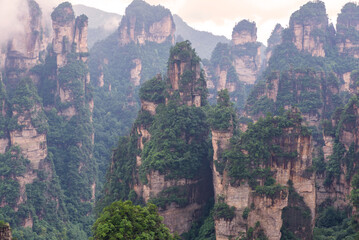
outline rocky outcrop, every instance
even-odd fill
[[[14,80],[25,76],[32,67],[39,63],[39,53],[44,49],[42,27],[42,13],[40,8],[38,4],[33,0],[27,0],[28,7],[28,11],[24,11],[20,17],[23,24],[23,31],[19,32],[9,40],[7,48],[6,53],[5,67],[6,75],[10,80],[14,81]]]
[[[29,111],[25,111],[24,113],[20,114],[15,111],[13,113],[14,116],[17,116],[17,125],[22,126],[20,130],[10,131],[10,142],[12,146],[19,146],[23,155],[30,160],[33,169],[38,169],[40,162],[44,160],[47,156],[47,152],[46,133],[39,133],[37,129],[33,126],[32,119],[36,116],[31,116],[31,112],[34,112],[38,114],[42,111],[41,105],[36,105]]]
[[[135,86],[139,86],[140,84],[141,76],[141,72],[142,68],[141,59],[135,59],[131,61],[136,65],[131,69],[130,73],[131,77],[131,83]]]
[[[12,240],[12,236],[11,229],[9,224],[5,224],[0,226],[0,239],[5,240]]]
[[[317,57],[325,57],[324,45],[325,39],[325,34],[327,30],[328,26],[328,20],[324,3],[319,1],[317,2],[309,2],[301,7],[299,10],[293,13],[290,19],[290,29],[293,33],[293,42],[299,51],[303,51],[308,52]]]
[[[248,89],[253,85],[263,69],[264,65],[262,61],[262,44],[257,41],[257,31],[256,24],[247,20],[243,20],[234,27],[232,34],[232,44],[218,43],[212,54],[211,60],[210,62],[204,61],[203,63],[207,78],[207,83],[210,95],[209,97],[210,101],[214,101],[218,91],[225,89],[229,91],[231,99],[236,104],[237,108],[241,111],[244,105],[246,97],[249,93]]]
[[[172,15],[169,10],[164,8],[161,6],[152,6],[141,0],[135,0],[127,7],[125,16],[122,18],[120,26],[118,31],[119,33],[119,42],[121,46],[128,44],[132,42],[142,45],[148,42],[162,43],[166,41],[170,41],[174,45],[174,39],[175,26]]]
[[[357,3],[351,2],[353,3],[348,3],[344,5],[342,9],[340,14],[338,15],[336,28],[337,30],[337,42],[336,44],[339,51],[342,54],[356,58],[359,58],[359,39],[357,36],[359,32],[359,23],[358,19],[359,11],[359,7]]]
[[[235,207],[235,217],[230,220],[221,218],[215,220],[216,239],[227,239],[230,237],[235,237],[248,231],[249,227],[254,228],[260,221],[260,225],[268,239],[272,240],[281,238],[281,234],[280,230],[283,222],[282,213],[283,209],[289,206],[288,189],[283,188],[274,196],[268,196],[257,193],[255,189],[251,187],[248,182],[242,180],[240,184],[234,184],[226,170],[220,174],[216,169],[215,163],[213,169],[214,188],[217,198],[222,198],[225,203],[230,207]],[[291,181],[294,189],[303,199],[305,204],[310,210],[312,218],[310,222],[314,222],[316,202],[316,196],[315,179],[313,173],[308,172],[312,165],[312,144],[310,136],[301,135],[301,123],[298,123],[295,127],[285,128],[281,136],[271,140],[272,144],[279,145],[283,152],[290,153],[296,152],[298,157],[279,160],[275,153],[271,158],[270,168],[277,183],[285,187]],[[212,131],[213,136],[212,141],[214,152],[214,163],[221,157],[218,154],[220,149],[225,149],[229,147],[228,143],[231,132],[220,132]],[[252,154],[246,150],[242,150],[243,154]],[[292,110],[293,117],[297,114],[297,110]]]
[[[88,52],[87,43],[87,36],[88,20],[85,15],[78,16],[75,20],[75,15],[72,6],[69,2],[64,2],[54,9],[53,13],[51,15],[52,19],[53,35],[52,45],[53,51],[56,55],[58,68],[63,67],[67,62],[67,54],[72,52],[74,53],[78,53],[80,58],[86,61]]]
[[[242,20],[235,26],[232,32],[232,41],[233,45],[242,45],[246,43],[253,43],[257,41],[257,30],[256,25],[254,22],[250,22],[247,20]]]
[[[164,222],[171,231],[180,234],[187,232],[190,229],[193,222],[196,217],[196,213],[199,212],[205,203],[210,192],[208,192],[208,178],[203,178],[200,180],[178,179],[174,180],[168,180],[165,175],[161,174],[157,171],[153,171],[146,176],[148,182],[143,185],[135,185],[134,189],[139,197],[140,195],[146,202],[159,196],[164,190],[173,189],[180,189],[180,191],[185,190],[188,203],[184,206],[180,206],[174,202],[164,208],[159,208],[159,214],[164,217]],[[139,159],[137,161],[139,164]]]
[[[190,106],[195,105],[193,106],[199,107],[203,105],[203,102],[207,99],[203,99],[203,91],[206,87],[206,83],[204,78],[204,74],[201,70],[199,59],[195,52],[191,48],[189,42],[183,42],[176,45],[176,49],[172,51],[170,57],[169,61],[168,76],[169,76],[168,81],[172,88],[169,91],[170,95],[173,95],[175,91],[179,91],[181,103]]]
[[[266,57],[266,59],[267,65],[273,51],[276,46],[282,43],[282,31],[285,29],[279,24],[277,24],[272,32],[270,37],[267,42]]]
[[[163,113],[171,102],[177,105],[185,105],[189,106],[200,107],[204,105],[203,92],[206,87],[204,78],[200,68],[199,58],[191,47],[189,42],[176,43],[178,44],[172,49],[169,61],[167,88],[164,88],[166,84],[159,75],[145,83],[140,90],[140,96],[142,96],[140,117],[136,121],[134,132],[136,133],[136,163],[133,189],[138,197],[142,199],[146,202],[152,202],[158,200],[165,203],[159,205],[159,214],[164,217],[164,222],[172,232],[176,232],[180,234],[184,233],[190,230],[192,224],[198,217],[202,209],[206,202],[213,193],[211,183],[211,176],[208,165],[200,169],[195,177],[187,177],[187,173],[177,177],[169,177],[170,169],[162,172],[154,167],[144,169],[143,165],[148,163],[149,159],[142,159],[149,146],[151,148],[151,141],[155,141],[156,137],[159,133],[154,130],[154,126],[153,119],[158,119],[155,115]],[[199,140],[192,137],[187,137],[188,133],[182,132],[177,141],[185,141],[187,145],[194,144]],[[159,113],[155,111],[160,104],[162,105]],[[166,131],[172,129],[171,127],[166,127]],[[196,136],[196,138],[201,138],[201,136]]]
[[[232,53],[233,57],[232,63],[238,75],[239,80],[247,84],[254,84],[260,70],[262,64],[261,53],[261,44],[257,42],[257,30],[255,22],[250,22],[246,20],[243,20],[234,27],[232,34],[232,42],[234,46],[232,49]]]

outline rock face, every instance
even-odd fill
[[[168,74],[169,78],[168,80],[171,86],[170,95],[173,95],[175,91],[178,91],[180,95],[181,103],[189,106],[193,105],[200,108],[206,100],[202,90],[206,88],[206,84],[203,73],[201,70],[199,59],[191,48],[188,42],[183,42],[175,46],[179,49],[173,49],[170,56]],[[181,52],[185,52],[188,54],[184,55],[179,54]]]
[[[132,42],[142,45],[148,42],[162,43],[168,40],[174,44],[174,39],[175,25],[171,14],[169,10],[164,8],[160,6],[152,6],[141,0],[135,0],[127,7],[125,16],[122,18],[121,23],[119,29],[119,41],[121,46],[128,44]]]
[[[245,20],[243,20],[234,27],[232,34],[232,42],[234,45],[232,51],[234,59],[233,59],[232,63],[238,75],[239,80],[247,84],[254,84],[254,83],[262,65],[260,43],[256,42],[257,38],[257,31],[256,24]]]
[[[232,41],[233,45],[242,45],[246,43],[253,43],[257,41],[257,29],[255,23],[252,23],[246,20],[243,20],[237,24],[234,28],[232,32]]]
[[[9,40],[6,52],[6,58],[5,62],[6,76],[11,80],[17,79],[26,75],[29,69],[39,63],[39,53],[44,49],[42,29],[42,15],[41,10],[38,4],[33,0],[27,0],[28,8],[28,12],[25,11],[21,17],[21,22],[24,22],[23,30],[15,35],[12,39]],[[19,71],[13,71],[16,69],[20,70],[24,73],[20,74],[19,75]]]
[[[71,52],[75,52],[79,53],[81,58],[85,61],[87,57],[88,50],[87,45],[87,36],[88,20],[85,15],[78,16],[75,20],[75,15],[71,3],[65,2],[56,7],[51,15],[52,19],[52,24],[54,35],[52,43],[53,47],[53,51],[56,55],[57,61],[57,65],[59,68],[64,66],[67,62],[67,54]]]
[[[138,198],[145,202],[153,202],[159,206],[159,214],[164,217],[164,222],[171,231],[180,234],[189,231],[193,223],[200,215],[204,206],[213,193],[211,182],[211,172],[208,165],[204,164],[207,153],[198,157],[196,152],[189,152],[191,148],[202,148],[206,150],[208,146],[201,144],[209,133],[203,118],[193,119],[193,123],[200,120],[203,131],[195,135],[190,131],[184,129],[179,132],[175,128],[188,123],[170,111],[185,111],[189,119],[193,118],[191,113],[204,114],[201,107],[205,105],[206,84],[200,66],[199,58],[188,41],[178,43],[172,48],[169,60],[168,77],[165,81],[161,79],[160,75],[144,83],[140,89],[141,105],[141,110],[132,130],[132,147],[136,149],[132,154],[132,160],[135,165],[132,176],[133,180],[129,183]],[[153,158],[148,156],[153,153],[164,154],[163,158],[166,162],[174,160],[180,162],[184,160],[183,155],[192,157],[188,160],[194,163],[193,168],[198,170],[182,171],[172,175],[177,169],[166,167],[158,169],[151,162]],[[167,148],[167,142],[159,135],[166,134],[172,131],[177,136],[169,142],[175,141],[182,145],[187,153],[176,153],[179,149],[159,150]],[[168,126],[166,122],[163,130],[155,128],[161,123],[157,119],[172,118],[176,118]],[[126,150],[122,150],[113,161],[112,166],[113,171],[123,155]],[[188,162],[179,164],[181,169]],[[189,171],[196,171],[193,177]],[[168,138],[173,138],[171,133]],[[124,175],[118,178],[123,179]]]
[[[31,163],[33,169],[38,169],[40,162],[44,160],[47,156],[47,149],[46,134],[38,132],[31,122],[31,116],[30,111],[26,111],[26,112],[20,115],[14,111],[13,114],[14,116],[18,116],[18,125],[23,126],[21,130],[18,130],[10,132],[10,142],[12,146],[20,146],[22,153]],[[31,111],[37,112],[42,110],[40,105],[35,106]]]
[[[358,49],[359,45],[359,40],[357,36],[359,29],[359,22],[357,17],[359,14],[359,6],[355,3],[347,3],[342,9],[340,14],[338,15],[336,28],[338,37],[337,46],[340,53],[354,57],[359,59],[359,53]]]
[[[268,63],[269,60],[272,55],[272,53],[275,47],[280,44],[282,43],[282,31],[285,29],[279,24],[277,24],[272,32],[270,37],[267,42],[266,57],[266,62]]]
[[[228,89],[232,101],[236,103],[237,108],[241,110],[243,109],[246,96],[250,93],[247,89],[251,88],[262,70],[263,66],[261,48],[262,44],[257,41],[257,31],[256,24],[247,20],[243,20],[234,27],[232,34],[232,44],[230,45],[219,42],[213,52],[210,62],[204,62],[207,79],[207,83],[210,95],[210,101],[214,101],[217,91],[224,89]]]
[[[309,2],[301,7],[299,10],[293,13],[290,19],[290,28],[294,35],[292,40],[299,51],[305,51],[310,53],[314,56],[319,57],[324,57],[325,55],[324,47],[325,33],[327,31],[328,23],[325,6],[323,2]]]
[[[5,225],[0,226],[0,239],[5,240],[12,240],[12,235],[11,230],[9,224],[5,224]]]
[[[350,204],[350,195],[352,188],[352,178],[355,173],[355,168],[352,164],[353,158],[353,154],[359,143],[359,133],[356,126],[359,124],[359,103],[357,98],[353,98],[344,109],[340,116],[336,116],[331,123],[338,133],[338,137],[336,140],[333,135],[328,132],[324,132],[325,145],[323,147],[324,162],[330,165],[336,162],[339,167],[335,173],[336,177],[332,177],[334,173],[329,171],[324,174],[318,174],[317,179],[318,192],[317,195],[317,205],[319,206],[329,199],[331,199],[334,206],[343,209]],[[352,116],[349,120],[348,116]]]
[[[282,213],[283,209],[289,206],[288,189],[284,188],[271,197],[264,194],[258,194],[254,188],[250,187],[250,183],[242,179],[239,185],[228,175],[227,169],[220,173],[216,170],[216,165],[214,164],[213,169],[214,188],[217,199],[221,199],[230,207],[235,207],[235,216],[231,220],[220,218],[215,220],[216,239],[227,239],[230,237],[237,236],[248,231],[249,227],[255,227],[258,221],[268,239],[281,239],[281,229],[283,221]],[[311,156],[312,148],[311,137],[301,135],[301,122],[299,121],[294,127],[284,128],[282,135],[271,140],[272,144],[277,144],[284,152],[288,153],[295,152],[299,154],[294,158],[284,160],[274,154],[271,158],[269,165],[276,183],[285,186],[292,181],[292,187],[303,199],[305,204],[310,210],[313,222],[315,216],[316,192],[314,177],[314,173],[307,173],[307,169],[311,167],[312,163]],[[219,153],[227,148],[231,147],[228,143],[231,136],[231,131],[217,132],[219,131],[212,131],[212,141],[214,152],[214,162],[218,161],[221,157]],[[297,110],[293,109],[291,115],[296,119]],[[251,153],[243,149],[243,154],[247,155]],[[245,217],[244,211],[247,212]]]
[[[69,53],[76,54],[78,59],[86,62],[88,54],[87,38],[88,20],[87,16],[83,15],[80,16],[75,19],[74,12],[71,3],[65,2],[56,7],[51,15],[52,19],[53,33],[53,53],[56,57],[57,67],[59,69],[65,66],[68,62]],[[62,104],[69,106],[61,110],[59,114],[68,118],[69,119],[77,114],[74,104],[75,94],[67,85],[71,85],[73,83],[67,83],[61,82],[57,77],[57,84],[58,88],[56,93],[59,97]],[[86,89],[86,85],[88,85],[90,80],[89,74],[86,78],[79,79],[82,83],[84,89]],[[62,71],[68,71],[66,68]]]
[[[135,67],[131,69],[131,81],[134,86],[138,86],[140,85],[141,75],[142,66],[141,61],[140,59],[135,59],[132,61],[135,65]]]

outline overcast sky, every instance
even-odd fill
[[[185,20],[188,24],[196,29],[208,31],[218,35],[224,35],[231,39],[232,30],[236,23],[243,19],[248,19],[256,22],[258,30],[258,40],[266,44],[268,38],[276,23],[281,23],[284,27],[288,25],[290,15],[302,5],[309,1],[307,0],[145,0],[151,4],[156,5],[160,4],[170,9],[173,14],[177,14]],[[69,0],[74,4],[82,4],[104,10],[104,11],[113,12],[123,15],[126,7],[133,0]],[[324,0],[330,21],[335,23],[338,14],[343,6],[349,0]]]

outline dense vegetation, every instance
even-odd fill
[[[158,215],[156,205],[150,204],[144,207],[133,205],[131,201],[119,202],[114,202],[103,210],[99,218],[98,218],[93,226],[94,239],[98,240],[115,239],[146,239],[151,240],[164,239],[168,240],[175,239],[170,233],[168,229],[162,222],[163,218]]]
[[[95,105],[93,114],[95,134],[94,156],[99,167],[99,188],[104,183],[106,173],[111,155],[110,149],[116,146],[119,136],[123,136],[129,133],[132,124],[136,118],[136,114],[139,108],[139,100],[138,95],[139,87],[135,87],[130,81],[130,71],[134,66],[133,59],[140,59],[142,67],[140,83],[143,83],[157,74],[165,72],[171,44],[167,42],[160,44],[148,42],[144,45],[138,45],[131,43],[121,48],[118,44],[117,33],[114,33],[104,40],[95,44],[91,51],[89,62],[89,67],[91,75],[91,83],[94,89],[94,99]],[[99,80],[102,73],[104,85],[101,88]],[[160,91],[163,86],[158,86]],[[145,100],[147,96],[143,96]]]
[[[275,184],[270,167],[271,163],[275,162],[280,165],[284,164],[288,161],[294,161],[297,157],[297,153],[296,149],[284,149],[280,146],[282,141],[287,137],[300,135],[304,136],[308,136],[309,132],[307,128],[301,125],[302,120],[299,113],[293,112],[287,112],[280,116],[274,117],[270,115],[254,124],[249,123],[248,130],[239,136],[235,136],[232,140],[230,149],[224,152],[224,159],[226,163],[226,169],[231,180],[232,184],[241,184],[242,181],[248,181],[250,185],[258,194],[276,198],[280,192],[286,189],[282,186]],[[287,127],[296,129],[290,134],[286,133]],[[261,186],[257,185],[260,178],[264,184]]]

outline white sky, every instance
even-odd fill
[[[198,30],[208,31],[218,35],[224,35],[230,39],[232,30],[236,23],[243,19],[248,19],[256,22],[258,30],[258,40],[266,44],[268,38],[276,23],[281,23],[285,28],[288,24],[290,15],[302,5],[309,1],[307,0],[146,0],[149,4],[156,5],[160,4],[170,9],[173,14],[177,14],[192,27]],[[132,0],[68,0],[74,4],[82,4],[100,9],[105,11],[117,13],[123,15],[125,11],[126,6],[130,4]],[[347,0],[324,0],[330,22],[335,22],[338,14],[345,3],[350,2]]]

